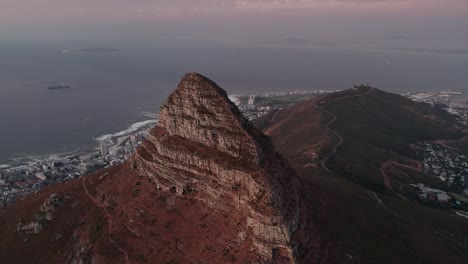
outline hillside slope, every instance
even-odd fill
[[[468,226],[465,219],[456,216],[446,211],[425,207],[415,202],[404,200],[392,192],[387,191],[384,178],[380,171],[381,164],[393,159],[404,165],[412,166],[411,145],[421,140],[433,140],[441,138],[457,138],[463,135],[457,126],[451,123],[450,116],[425,104],[418,104],[400,96],[386,93],[370,87],[356,87],[356,88],[313,99],[284,110],[275,112],[254,121],[256,125],[272,138],[276,148],[286,155],[291,161],[300,176],[320,187],[320,195],[328,220],[330,230],[334,231],[341,250],[345,252],[354,263],[465,263],[468,259]]]

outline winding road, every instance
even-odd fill
[[[463,250],[467,250],[468,248],[465,244],[459,241],[448,235],[436,230],[434,230],[424,225],[417,223],[413,220],[403,217],[395,212],[385,205],[378,195],[374,191],[367,190],[368,194],[371,199],[375,201],[383,208],[392,215],[403,221],[407,222],[408,221],[422,229],[430,232],[440,238],[445,239],[454,243]],[[344,97],[333,100],[322,106],[317,108],[332,117],[332,120],[326,124],[326,130],[338,137],[339,141],[334,147],[332,151],[326,157],[322,159],[321,164],[322,168],[332,174],[336,174],[332,171],[326,167],[326,162],[331,156],[331,155],[335,154],[338,148],[343,142],[343,138],[334,130],[330,129],[330,125],[337,120],[336,116],[329,112],[325,107],[337,101],[355,97],[368,95],[375,90],[373,88],[367,92],[362,94]],[[386,161],[387,165],[394,165],[403,167],[409,169],[418,171],[422,171],[422,164],[416,160],[416,166],[406,165],[408,164],[402,164],[395,161]],[[384,178],[386,176],[383,171]]]
[[[392,188],[390,178],[386,172],[385,170],[393,165],[399,167],[401,167],[420,172],[422,172],[422,165],[419,161],[413,160],[417,165],[416,167],[414,166],[409,165],[400,163],[392,160],[389,160],[389,161],[382,163],[380,167],[380,171],[381,173],[384,178],[384,183],[387,188],[390,189]]]
[[[330,125],[334,123],[337,119],[337,117],[324,108],[327,106],[338,101],[339,101],[356,97],[359,97],[368,95],[374,91],[374,87],[370,87],[372,88],[364,93],[343,97],[335,99],[317,108],[323,112],[332,117],[332,119],[325,125],[325,129],[334,135],[339,139],[338,143],[335,145],[330,153],[320,161],[322,168],[330,173],[335,174],[334,172],[329,169],[326,165],[326,163],[331,156],[334,155],[343,142],[343,137],[335,131],[330,128]],[[380,205],[387,211],[391,214],[400,219],[403,220],[404,218],[386,206],[376,193],[372,191],[367,190],[369,197],[374,200]]]
[[[330,172],[332,172],[325,165],[328,160],[331,156],[335,154],[339,146],[343,143],[343,139],[341,135],[340,135],[335,131],[330,128],[330,125],[334,123],[337,119],[337,117],[327,110],[324,108],[335,102],[351,98],[364,96],[368,95],[374,91],[374,87],[371,87],[371,89],[365,93],[348,96],[335,99],[317,108],[328,115],[332,117],[332,119],[325,125],[325,129],[329,132],[336,136],[339,140],[337,144],[334,146],[332,151],[325,157],[320,161],[321,165],[322,168]]]

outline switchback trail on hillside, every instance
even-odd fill
[[[382,175],[384,178],[384,182],[385,186],[389,189],[391,189],[391,184],[389,175],[387,174],[385,170],[393,165],[399,167],[401,167],[420,172],[422,172],[422,165],[419,161],[413,160],[417,165],[418,166],[413,166],[405,164],[400,163],[392,160],[388,160],[390,161],[383,162],[380,167],[380,171]]]
[[[465,244],[452,237],[453,235],[443,233],[419,222],[412,218],[405,217],[397,213],[387,206],[377,194],[371,190],[367,190],[370,199],[374,200],[377,203],[386,211],[401,221],[410,223],[422,229],[432,233],[440,239],[442,239],[453,242],[461,251],[466,251],[468,248]],[[368,91],[364,93],[340,98],[337,98],[317,108],[332,118],[331,120],[325,124],[325,129],[334,135],[339,139],[337,143],[326,157],[321,160],[321,165],[324,170],[332,174],[337,175],[326,166],[326,163],[331,156],[335,154],[337,150],[343,143],[343,139],[341,135],[330,128],[330,125],[334,123],[338,118],[325,108],[335,102],[355,97],[358,97],[368,95],[374,91],[374,87]],[[417,171],[422,171],[422,165],[419,161],[413,160],[416,164],[412,165],[404,164],[390,160],[384,163],[383,162],[381,169],[385,169],[385,166],[393,165]],[[387,176],[384,171],[380,171],[385,178]],[[437,141],[436,144],[446,145],[439,141]]]
[[[331,152],[325,157],[320,161],[321,165],[325,170],[330,171],[325,165],[328,160],[331,156],[335,154],[339,146],[343,143],[343,139],[341,135],[340,135],[335,131],[330,128],[330,125],[334,123],[337,119],[337,117],[325,108],[335,102],[351,98],[364,96],[368,95],[374,91],[374,87],[371,87],[371,89],[365,93],[338,98],[335,99],[319,107],[318,109],[330,116],[333,118],[326,124],[325,125],[325,129],[329,132],[334,135],[339,139],[338,143],[334,146]]]
[[[343,97],[335,99],[319,107],[320,110],[328,115],[332,118],[326,125],[325,123],[325,129],[334,135],[339,139],[338,143],[335,145],[330,153],[320,161],[322,168],[332,174],[336,174],[326,166],[326,163],[331,156],[334,155],[343,142],[342,136],[335,131],[330,128],[330,125],[334,123],[338,118],[333,114],[324,108],[335,102],[352,98],[364,96],[368,95],[374,91],[374,89],[372,86],[371,89],[364,93]],[[403,220],[404,218],[386,206],[378,196],[377,194],[369,190],[368,189],[368,193],[371,199],[376,201],[380,205],[387,211],[391,214],[398,218]]]

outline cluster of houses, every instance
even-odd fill
[[[457,120],[463,124],[468,125],[468,103],[466,99],[461,92],[455,91],[443,91],[430,92],[414,93],[407,93],[402,95],[412,100],[418,102],[422,102],[427,103],[433,105],[438,105],[442,104],[447,106],[446,110],[450,113],[456,116]]]
[[[426,173],[429,173],[438,177],[449,185],[455,184],[462,185],[468,180],[468,158],[464,155],[452,150],[436,144],[427,143],[424,143],[425,152],[425,156],[423,160],[423,168]]]
[[[415,194],[418,199],[422,201],[427,202],[433,205],[437,205],[446,208],[450,208],[451,211],[457,215],[468,219],[468,188],[465,188],[463,193],[461,195],[453,193],[448,193],[441,190],[428,187],[421,183],[416,184],[409,184],[416,189]]]
[[[416,188],[418,197],[420,200],[427,201],[436,201],[442,203],[448,203],[451,198],[446,192],[438,189],[435,189],[424,186],[424,184],[420,183],[416,184],[409,184],[412,186]]]
[[[19,197],[38,190],[46,186],[73,179],[105,167],[115,165],[124,162],[133,152],[142,141],[149,129],[147,129],[118,137],[114,141],[101,142],[100,151],[99,153],[94,152],[80,155],[73,155],[62,157],[55,155],[39,160],[30,161],[12,166],[0,165],[0,207],[9,204]]]
[[[0,207],[13,201],[18,197],[37,190],[49,185],[73,179],[103,167],[107,165],[106,161],[97,154],[87,154],[80,156],[74,155],[65,157],[53,156],[40,160],[6,168],[0,170]]]
[[[255,119],[266,114],[271,111],[277,109],[282,109],[291,105],[295,103],[295,100],[288,101],[287,98],[292,98],[301,100],[306,100],[315,96],[332,92],[328,90],[312,90],[310,91],[298,91],[284,92],[270,93],[263,95],[230,95],[229,97],[231,101],[235,103],[244,116],[251,120]]]

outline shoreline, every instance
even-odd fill
[[[16,156],[16,157],[6,159],[0,162],[0,171],[4,169],[10,169],[21,166],[28,166],[28,163],[36,163],[40,161],[49,159],[55,157],[64,158],[74,156],[78,156],[87,155],[99,152],[99,145],[103,142],[111,143],[113,139],[126,136],[130,136],[132,134],[140,132],[141,130],[145,130],[148,126],[153,125],[157,122],[157,119],[149,119],[142,121],[136,122],[132,124],[126,129],[116,132],[102,135],[92,138],[95,143],[89,146],[76,148],[73,150],[58,152],[56,152],[45,154]]]
[[[29,193],[35,192],[47,186],[56,184],[86,175],[103,168],[123,163],[133,154],[138,145],[142,143],[146,135],[157,121],[157,119],[151,119],[131,124],[127,129],[93,138],[96,143],[92,146],[59,153],[21,157],[10,159],[8,163],[4,163],[0,164],[0,208],[11,203],[17,199]]]

